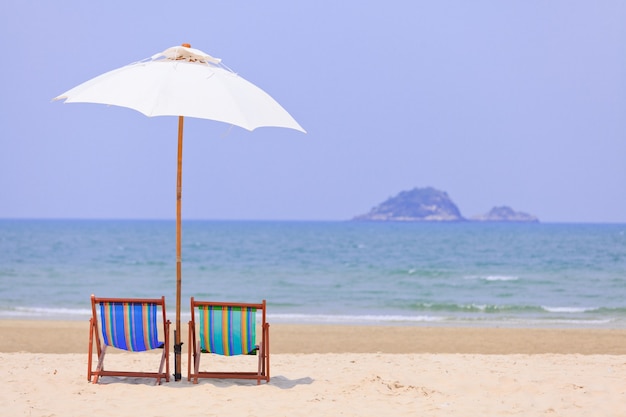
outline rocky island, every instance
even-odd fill
[[[529,214],[522,212],[518,212],[507,206],[493,207],[491,211],[483,215],[478,215],[471,218],[472,221],[489,222],[532,222],[534,223],[539,222],[538,218]]]
[[[426,188],[414,188],[413,190],[400,192],[397,196],[388,199],[379,205],[371,209],[369,213],[355,217],[354,220],[369,221],[401,221],[405,222],[428,221],[450,222],[451,221],[465,221],[458,208],[450,198],[447,193],[430,187]]]
[[[452,222],[467,221],[490,222],[539,222],[537,217],[522,212],[518,212],[507,206],[494,207],[491,211],[483,215],[474,216],[470,219],[464,218],[457,206],[451,199],[446,192],[438,190],[432,187],[417,188],[407,191],[403,191],[374,207],[368,213],[353,217],[354,221],[385,221],[408,222]]]

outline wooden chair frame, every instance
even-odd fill
[[[118,376],[146,378],[156,378],[156,383],[160,384],[162,378],[169,382],[169,333],[170,321],[166,319],[165,296],[157,299],[121,298],[98,298],[93,295],[91,296],[92,312],[92,316],[90,319],[90,327],[88,359],[88,380],[96,384],[101,376]],[[97,310],[96,306],[103,302],[114,303],[125,303],[154,304],[161,307],[164,343],[162,347],[163,351],[158,372],[144,372],[122,371],[104,370],[104,361],[107,347],[101,339],[101,335],[99,330]],[[98,362],[95,370],[92,370],[92,361],[94,338],[96,346]],[[165,364],[165,372],[162,371]]]
[[[269,324],[266,320],[266,301],[264,300],[260,303],[236,303],[226,302],[196,301],[193,296],[191,299],[191,319],[189,322],[189,329],[188,340],[189,344],[188,353],[188,381],[193,380],[194,385],[198,383],[198,378],[244,379],[256,379],[258,384],[263,380],[269,383],[270,379],[270,360],[269,337]],[[239,307],[254,308],[261,312],[262,319],[261,323],[260,342],[259,339],[259,332],[257,332],[256,346],[258,359],[258,368],[256,372],[216,372],[200,371],[200,359],[201,355],[200,340],[200,335],[196,333],[195,311],[199,306],[222,307]]]

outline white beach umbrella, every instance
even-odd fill
[[[179,116],[178,139],[176,265],[177,270],[176,289],[175,379],[180,380],[181,331],[180,322],[181,300],[181,220],[183,120],[185,116],[219,121],[238,126],[251,131],[259,127],[277,127],[290,128],[306,133],[302,127],[268,94],[229,69],[216,58],[187,44],[172,47],[147,59],[110,71],[85,82],[54,98],[69,103],[97,103],[131,108],[149,116]]]

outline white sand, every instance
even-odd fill
[[[272,356],[272,378],[270,383],[257,386],[255,381],[203,380],[196,386],[184,380],[155,386],[154,380],[105,377],[97,386],[86,381],[86,355],[63,354],[0,353],[0,373],[5,377],[0,396],[4,416],[79,416],[92,415],[131,416],[340,416],[507,416],[626,416],[626,357],[616,355],[567,355],[551,354],[527,355],[425,354],[279,354]],[[116,363],[126,364],[129,369],[157,367],[158,355],[125,353],[115,356]]]
[[[3,388],[0,392],[1,415],[10,416],[83,416],[88,415],[135,416],[384,416],[626,416],[626,335],[624,331],[497,329],[432,329],[305,326],[276,326],[272,336],[271,383],[257,386],[255,381],[203,379],[196,386],[185,380],[155,385],[154,380],[111,377],[103,377],[97,386],[87,382],[87,323],[0,321],[0,373],[3,377]],[[107,356],[106,369],[156,370],[161,356],[157,353],[119,353]],[[218,357],[212,360],[203,357],[203,369],[229,369],[238,359]],[[182,369],[186,377],[187,357],[184,345]],[[172,353],[170,366],[173,373]]]

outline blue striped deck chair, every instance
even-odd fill
[[[191,297],[191,319],[189,323],[188,380],[198,384],[198,378],[256,379],[259,385],[262,379],[268,383],[270,379],[269,366],[269,325],[266,321],[266,301],[256,304],[198,301]],[[243,372],[211,371],[200,371],[200,358],[202,354],[209,354],[229,356],[240,355],[258,355],[258,366],[256,371]],[[257,312],[261,315],[260,332],[260,338],[257,329]]]
[[[170,323],[166,318],[165,298],[153,299],[98,298],[91,295],[92,315],[90,322],[89,350],[88,361],[88,380],[96,384],[101,376],[117,376],[147,378],[156,378],[156,383],[160,384],[162,378],[169,382],[169,329]],[[163,349],[160,365],[157,372],[121,371],[104,370],[104,363],[105,355],[108,347],[134,352],[143,352],[159,348]],[[95,341],[98,360],[96,369],[92,371],[93,345]],[[162,330],[165,342],[158,341],[159,325],[158,315],[162,316]],[[165,372],[162,371],[165,364]]]

